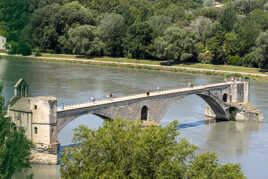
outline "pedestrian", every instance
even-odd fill
[[[93,97],[91,97],[91,101],[94,102],[95,102],[95,98]]]
[[[146,90],[146,95],[149,96],[150,94],[150,90]]]
[[[112,98],[112,94],[111,92],[109,97]]]
[[[226,77],[224,78],[224,82],[227,82],[228,81]]]
[[[191,87],[191,82],[189,82],[188,85],[188,87]]]

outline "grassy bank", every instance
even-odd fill
[[[259,68],[252,68],[239,66],[223,65],[204,64],[198,63],[193,63],[189,64],[177,64],[173,66],[186,67],[201,69],[218,70],[220,70],[231,71],[236,73],[243,72],[259,74],[264,74],[268,75],[268,72],[261,72]],[[115,58],[107,57],[103,57],[101,58],[91,58],[87,60],[91,60],[107,61],[118,62],[134,63],[143,64],[148,64],[159,65],[164,62],[169,62],[167,61],[160,61],[146,60],[142,60],[123,58]],[[43,53],[42,56],[45,57],[65,58],[69,58],[80,59],[82,59],[75,55],[55,54],[49,54]]]
[[[169,61],[162,61],[142,60],[122,58],[113,58],[109,57],[95,58],[90,58],[90,59],[74,55],[56,54],[42,54],[41,58],[32,56],[31,57],[11,56],[7,57],[9,58],[32,59],[41,61],[56,62],[78,63],[85,64],[95,65],[110,66],[122,66],[130,68],[144,69],[155,70],[161,70],[175,72],[202,73],[200,74],[227,76],[233,75],[235,74],[241,76],[259,80],[268,80],[268,72],[262,72],[257,68],[252,68],[236,66],[223,65],[201,64],[198,63],[194,64],[179,64],[171,66],[164,66],[160,64]]]

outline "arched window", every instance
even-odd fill
[[[143,106],[141,112],[141,120],[146,121],[148,117],[148,107],[147,106]]]
[[[34,127],[34,134],[38,134],[38,128],[36,127]]]
[[[223,95],[223,99],[221,99],[225,102],[227,102],[228,95],[226,93]]]

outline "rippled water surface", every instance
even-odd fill
[[[223,81],[223,77],[208,76],[197,74],[176,73],[155,71],[137,70],[124,68],[102,67],[76,64],[54,63],[50,63],[31,61],[24,61],[17,59],[7,60],[3,57],[0,61],[0,78],[4,88],[3,94],[8,100],[13,94],[13,86],[20,77],[24,78],[30,85],[30,91],[32,96],[47,96],[49,95],[58,97],[58,104],[72,104],[86,102],[93,96],[98,99],[103,97],[112,92],[116,96],[121,96],[139,93],[143,93],[147,89],[165,89],[185,87],[190,80],[196,85],[215,83]],[[180,135],[187,138],[190,142],[198,146],[200,152],[211,151],[216,151],[219,157],[221,162],[234,162],[241,163],[244,172],[250,178],[264,179],[268,177],[268,96],[268,82],[250,81],[250,102],[263,112],[265,120],[261,123],[253,122],[231,122],[209,123],[204,123],[204,109],[206,104],[200,97],[193,95],[180,100],[169,109],[161,123],[165,125],[174,120],[180,121]],[[86,115],[78,118],[66,126],[59,134],[58,139],[62,145],[67,145],[72,143],[73,132],[72,130],[82,124],[86,125],[91,128],[97,128],[102,125],[102,119],[92,115]],[[42,179],[50,179],[59,177],[59,171],[58,166],[39,165],[35,165],[31,168],[35,178]],[[23,174],[17,174],[14,178],[18,179],[23,178]]]

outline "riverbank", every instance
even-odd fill
[[[235,75],[242,76],[248,78],[260,80],[268,80],[268,72],[262,72],[257,68],[252,68],[236,66],[223,65],[201,64],[198,63],[194,64],[178,64],[170,66],[162,65],[163,64],[168,64],[168,61],[162,61],[142,60],[122,58],[113,58],[109,57],[95,58],[83,58],[75,55],[55,54],[42,54],[42,56],[29,56],[25,57],[23,56],[11,55],[0,53],[0,56],[4,56],[12,58],[19,58],[36,60],[43,61],[54,62],[77,63],[94,65],[111,66],[121,66],[131,68],[143,69],[158,70],[177,72],[182,72],[197,73],[211,75],[226,76]]]

